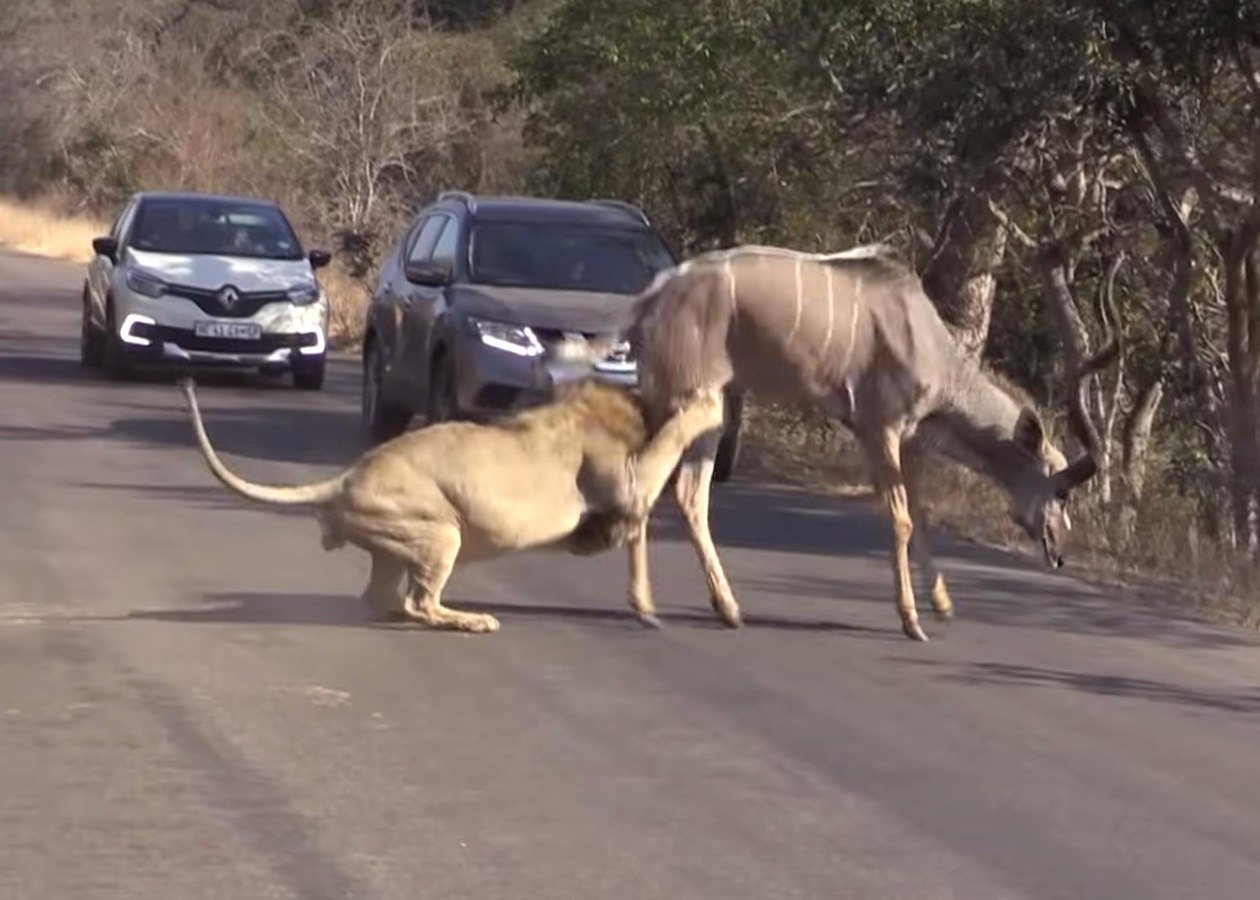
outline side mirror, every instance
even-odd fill
[[[327,266],[331,261],[331,254],[327,251],[320,249],[312,249],[307,256],[312,268],[317,269]]]
[[[118,242],[113,236],[102,236],[93,239],[92,244],[93,250],[97,255],[104,256],[114,263],[117,263],[117,258]]]
[[[420,263],[407,263],[404,269],[404,274],[407,280],[414,284],[423,286],[440,287],[449,284],[452,275],[451,266],[445,261],[428,261]]]

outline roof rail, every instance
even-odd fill
[[[438,197],[438,203],[450,199],[455,199],[462,200],[471,212],[475,213],[476,209],[476,202],[474,196],[469,192],[462,190],[448,190],[440,193]]]
[[[590,203],[621,209],[634,215],[638,218],[646,225],[651,226],[651,222],[645,212],[640,208],[628,202],[616,199],[600,198],[588,200],[589,204]]]

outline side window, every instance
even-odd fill
[[[408,250],[406,258],[407,262],[422,262],[428,258],[438,234],[444,223],[444,217],[439,215],[431,215],[423,221],[413,242]]]
[[[134,212],[138,203],[133,199],[122,211],[116,220],[111,231],[111,236],[116,240],[121,242],[124,234],[131,221],[134,217]]]
[[[444,261],[454,269],[455,254],[459,231],[459,224],[454,218],[447,218],[445,228],[438,239],[432,253],[432,261]]]

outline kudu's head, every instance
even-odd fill
[[[1033,542],[1041,543],[1047,565],[1056,569],[1063,565],[1067,540],[1072,527],[1068,507],[1070,492],[1096,474],[1095,453],[1088,450],[1071,463],[1045,438],[1040,418],[1030,407],[1021,411],[1013,438],[1017,450],[1024,458],[1010,489],[1012,517]]]
[[[1047,565],[1056,569],[1063,566],[1067,541],[1072,525],[1067,506],[1071,492],[1095,476],[1102,443],[1087,411],[1085,390],[1090,375],[1109,364],[1121,350],[1118,339],[1113,336],[1100,352],[1081,366],[1072,381],[1068,404],[1069,424],[1072,432],[1082,446],[1083,452],[1071,462],[1047,439],[1041,417],[1030,407],[1024,407],[1019,414],[1012,437],[1012,442],[1021,459],[1015,479],[1010,486],[1013,518],[1033,541],[1041,544]]]

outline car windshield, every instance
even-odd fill
[[[656,272],[675,263],[663,241],[653,232],[588,226],[509,222],[483,222],[475,225],[471,233],[469,262],[471,280],[478,284],[626,294],[634,294],[646,287]]]
[[[129,242],[137,250],[166,253],[222,255],[269,259],[292,260],[302,259],[301,247],[293,230],[280,210],[270,204],[203,198],[151,198],[143,200],[137,211]]]

